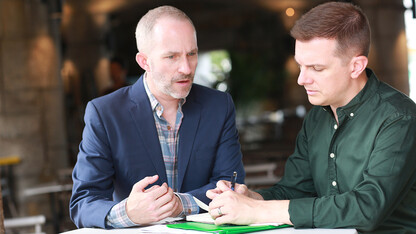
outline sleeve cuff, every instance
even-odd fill
[[[199,212],[199,208],[195,201],[194,200],[192,195],[191,194],[183,193],[175,193],[176,196],[178,196],[181,202],[183,209],[181,213],[180,213],[178,217],[180,217],[193,214],[198,214]]]
[[[127,198],[126,198],[119,203],[112,207],[106,218],[106,224],[108,227],[117,228],[122,228],[127,227],[138,226],[138,224],[136,224],[132,221],[130,219],[127,214],[126,210],[126,206]]]
[[[313,219],[314,204],[316,199],[317,198],[302,198],[300,199],[294,199],[290,200],[289,207],[289,211],[290,219],[293,224],[295,228],[314,228]]]

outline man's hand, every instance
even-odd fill
[[[223,180],[221,180],[217,182],[216,187],[217,188],[209,190],[205,193],[208,198],[213,199],[219,195],[227,191],[232,191],[231,188],[231,182]],[[258,200],[263,200],[262,196],[259,194],[255,192],[248,189],[246,185],[236,183],[235,186],[235,192]]]
[[[146,177],[135,184],[127,200],[126,209],[127,214],[131,221],[137,224],[145,224],[159,221],[165,218],[177,216],[182,210],[182,206],[178,197],[174,194],[172,189],[168,187],[166,183],[161,185],[163,186],[155,185],[145,191],[145,188],[149,185],[155,183],[158,179],[157,175],[150,177]]]
[[[256,215],[253,214],[255,206],[256,200],[248,198],[247,196],[231,191],[226,191],[216,195],[216,196],[209,205],[209,212],[212,217],[215,221],[215,225],[219,225],[227,223],[238,224],[251,224],[257,222],[255,221]]]
[[[243,225],[261,223],[283,223],[292,224],[288,212],[289,201],[285,200],[265,201],[251,198],[245,195],[229,190],[216,195],[216,196],[209,205],[210,214],[215,221],[215,225],[228,224],[236,224]]]
[[[174,194],[174,199],[176,204],[175,207],[177,208],[174,208],[171,216],[169,217],[178,217],[181,213],[183,210],[183,206],[179,197],[175,195]]]

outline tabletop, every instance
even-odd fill
[[[151,226],[137,228],[115,229],[110,230],[91,228],[83,228],[66,232],[64,234],[117,234],[150,233],[157,233],[161,234],[174,233],[180,233],[201,234],[207,232],[203,232],[187,230],[169,228],[165,225],[153,225]],[[269,230],[265,231],[255,232],[261,234],[357,234],[357,231],[354,229],[303,229],[296,229],[292,228],[286,228]]]

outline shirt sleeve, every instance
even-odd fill
[[[179,217],[194,214],[198,214],[199,212],[199,208],[195,201],[194,200],[192,195],[191,194],[183,193],[175,193],[175,195],[177,195],[181,201],[182,207],[183,205],[183,210],[179,216]]]
[[[130,220],[127,214],[126,209],[126,204],[127,198],[126,198],[119,203],[112,207],[106,218],[106,224],[108,227],[117,228],[123,228],[127,227],[138,226],[134,222]]]

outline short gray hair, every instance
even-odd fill
[[[161,6],[154,9],[148,11],[139,21],[137,25],[135,33],[137,48],[139,52],[142,52],[148,45],[151,40],[151,36],[153,28],[157,22],[158,19],[165,17],[171,17],[175,19],[188,21],[195,29],[194,25],[191,19],[182,11],[174,7],[170,6]]]

